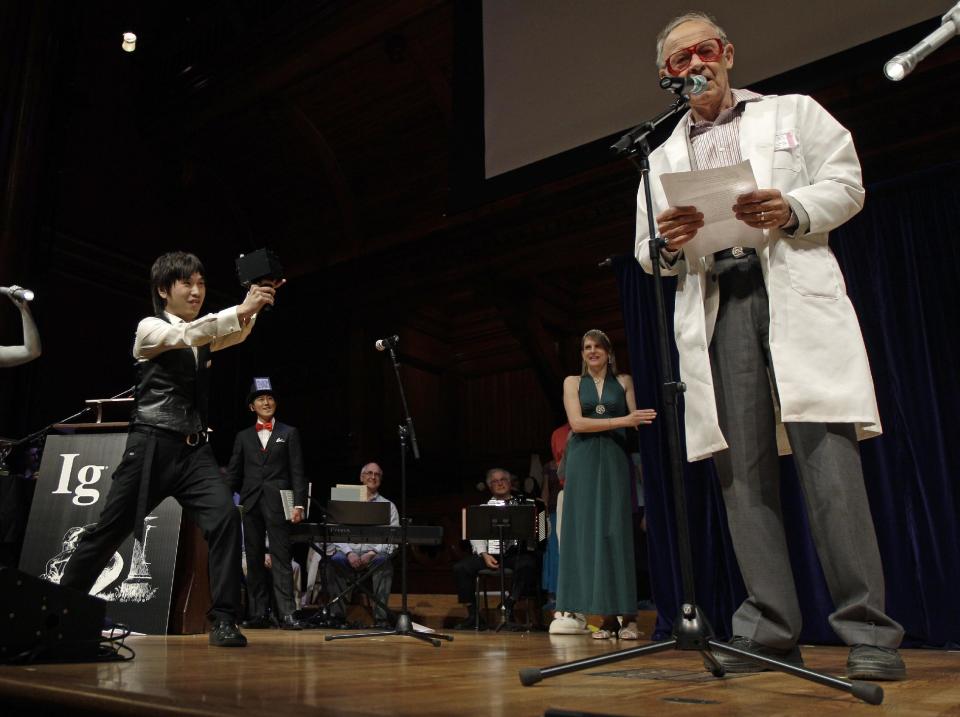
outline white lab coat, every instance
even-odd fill
[[[758,251],[769,300],[769,341],[780,401],[779,417],[782,422],[843,422],[856,424],[860,439],[880,434],[881,429],[871,373],[858,321],[836,260],[828,245],[828,232],[846,222],[862,208],[864,197],[859,163],[850,133],[813,99],[802,95],[768,96],[746,104],[739,129],[742,158],[750,160],[760,188],[776,188],[798,202],[809,216],[809,231],[793,238],[780,230],[765,230],[766,244]],[[688,461],[700,460],[728,447],[719,427],[708,349],[716,320],[719,300],[718,284],[711,279],[712,256],[687,263],[682,256],[672,267],[662,266],[665,274],[678,276],[674,328],[680,359],[680,375],[685,384],[685,423]],[[691,170],[687,123],[681,121],[668,140],[651,155],[651,186],[655,216],[668,207],[659,178],[662,173]],[[638,197],[636,256],[646,271],[651,272],[648,230],[642,185]],[[777,430],[781,453],[790,452],[781,424]],[[787,133],[793,133],[798,146],[788,148]]]

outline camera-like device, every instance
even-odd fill
[[[283,268],[276,253],[266,248],[263,248],[247,254],[241,254],[236,260],[237,275],[241,285],[245,287],[266,282],[280,282],[284,277]]]

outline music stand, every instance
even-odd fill
[[[326,508],[327,522],[336,524],[356,526],[382,526],[390,524],[390,504],[386,502],[329,500]]]
[[[505,540],[517,540],[518,551],[522,541],[526,541],[533,535],[536,518],[536,510],[533,504],[501,505],[489,505],[471,506],[466,509],[466,535],[469,540],[489,540],[494,539],[499,541],[500,613],[500,622],[494,632],[498,632],[505,627],[514,628],[518,626],[508,622],[507,615],[505,581]]]

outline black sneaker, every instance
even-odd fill
[[[769,657],[796,667],[805,667],[799,647],[795,646],[789,649],[781,649],[769,647],[748,638],[740,636],[735,636],[727,643],[732,647],[751,652],[764,657]],[[727,673],[749,673],[766,671],[772,669],[763,663],[757,662],[741,656],[715,650],[711,653]],[[709,671],[713,668],[706,660],[704,665]]]
[[[213,646],[226,647],[243,647],[247,645],[247,640],[244,635],[240,632],[235,622],[227,620],[220,620],[215,623],[209,633],[209,644]]]
[[[897,649],[860,644],[852,647],[849,654],[846,666],[846,674],[849,679],[866,680],[902,680],[906,678],[906,670],[905,665]]]

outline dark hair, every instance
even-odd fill
[[[160,289],[168,293],[177,280],[188,281],[195,272],[205,277],[205,269],[199,258],[195,254],[179,251],[164,254],[157,258],[152,266],[150,275],[151,295],[154,311],[158,314],[165,309],[165,301],[159,294]]]

